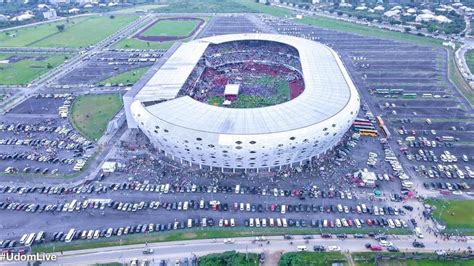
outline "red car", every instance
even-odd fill
[[[370,251],[381,251],[382,249],[382,247],[378,245],[371,245],[370,249],[372,250]]]

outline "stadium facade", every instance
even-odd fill
[[[298,164],[319,156],[335,146],[349,129],[357,116],[360,105],[360,99],[357,91],[338,54],[328,47],[320,43],[296,37],[270,34],[233,34],[217,36],[196,40],[183,44],[173,51],[144,86],[125,99],[128,124],[130,128],[139,128],[157,149],[169,156],[184,163],[228,169],[253,169],[270,168]],[[184,85],[188,77],[209,46],[229,42],[254,40],[268,41],[289,45],[298,51],[305,90],[299,96],[289,101],[268,107],[240,109],[214,106],[195,100],[188,96],[178,97],[178,93]]]

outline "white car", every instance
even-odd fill
[[[224,243],[227,244],[231,244],[235,243],[235,240],[231,238],[226,238],[228,239],[224,239]]]
[[[339,251],[342,249],[338,246],[332,245],[334,246],[327,246],[327,251]]]
[[[384,240],[380,240],[379,243],[380,246],[386,247],[393,246],[393,243],[389,241]]]

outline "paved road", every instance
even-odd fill
[[[378,244],[372,239],[349,239],[345,240],[333,239],[322,239],[317,237],[306,243],[301,236],[295,236],[291,245],[289,240],[285,240],[280,236],[268,237],[270,244],[263,242],[252,243],[253,237],[237,238],[234,244],[225,244],[222,239],[216,240],[204,240],[182,241],[148,244],[148,247],[152,248],[156,251],[151,255],[143,255],[142,252],[146,245],[118,246],[114,247],[85,250],[73,251],[61,253],[55,253],[59,258],[53,265],[71,265],[116,262],[126,263],[130,261],[134,258],[158,262],[163,259],[173,262],[177,259],[186,257],[190,258],[194,255],[200,256],[212,253],[217,253],[231,250],[235,250],[239,252],[270,253],[288,252],[295,251],[298,245],[306,245],[310,251],[313,245],[322,245],[326,246],[335,245],[340,247],[342,251],[348,251],[352,252],[363,251],[368,251],[365,247],[365,243]],[[473,245],[472,241],[464,242],[445,241],[438,243],[425,241],[426,249],[414,249],[412,246],[413,238],[409,237],[404,237],[400,239],[391,239],[390,241],[402,251],[417,251],[432,252],[437,249],[451,250],[454,246],[458,250],[462,251],[466,250],[468,246]],[[14,262],[8,265],[15,265]]]

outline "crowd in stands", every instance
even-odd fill
[[[178,96],[188,95],[199,101],[206,102],[213,96],[223,96],[226,84],[240,84],[240,94],[264,97],[271,97],[277,95],[277,88],[270,83],[266,84],[256,84],[259,77],[271,76],[277,78],[282,78],[289,82],[291,91],[289,96],[290,100],[296,97],[304,90],[304,84],[301,72],[301,66],[297,50],[290,46],[283,44],[273,42],[261,41],[238,41],[221,44],[213,45],[209,46],[180,91]]]

